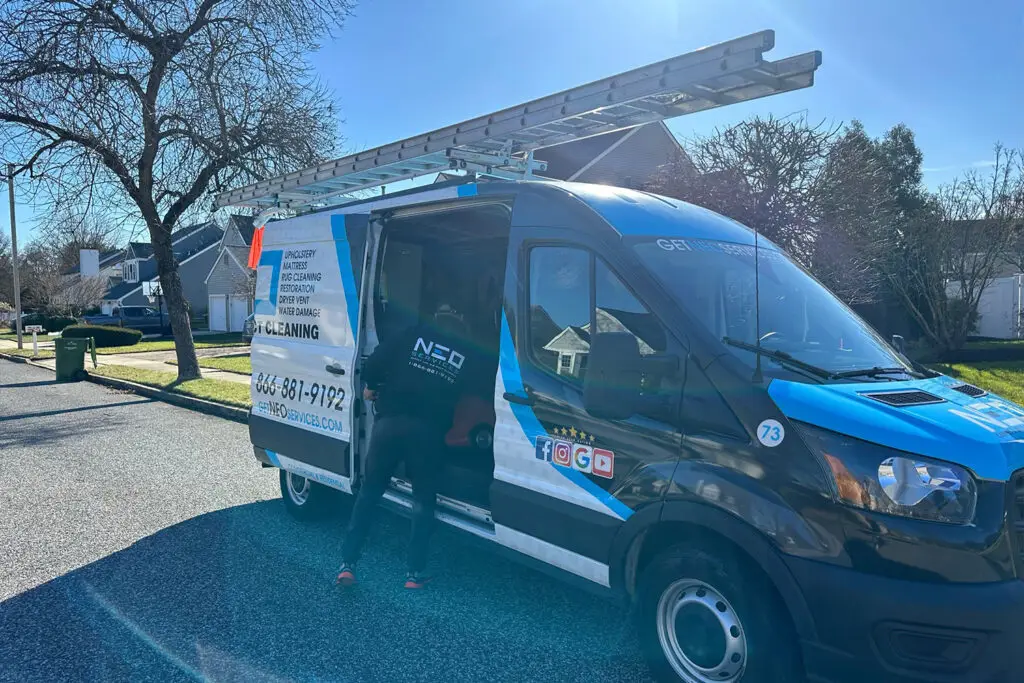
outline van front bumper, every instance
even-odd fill
[[[857,572],[821,562],[785,556],[785,560],[803,593],[815,623],[817,640],[802,642],[805,667],[810,681],[833,683],[889,682],[894,683],[1019,683],[1024,681],[1024,580],[982,584],[936,584],[899,580]]]

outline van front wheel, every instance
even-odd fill
[[[744,572],[736,562],[698,549],[676,547],[657,556],[643,572],[638,589],[637,617],[640,642],[649,665],[659,681],[677,683],[773,683],[777,681],[795,682],[803,680],[802,667],[788,618],[767,581]]]
[[[303,477],[280,469],[280,486],[282,498],[289,513],[298,518],[305,519],[311,519],[324,516],[329,512],[331,501],[335,494],[334,490]]]

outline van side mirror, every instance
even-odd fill
[[[588,364],[583,389],[583,403],[587,412],[596,417],[606,419],[626,419],[635,414],[640,399],[642,370],[642,360],[636,335],[625,332],[606,332],[593,335],[590,344]]]

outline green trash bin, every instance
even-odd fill
[[[96,364],[95,343],[93,337],[83,338],[62,338],[55,339],[56,373],[56,380],[60,382],[75,381],[80,381],[86,378],[87,374],[85,370],[85,350],[91,350],[94,368]]]

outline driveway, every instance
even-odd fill
[[[252,456],[245,426],[87,383],[56,385],[49,371],[0,360],[0,549],[0,681],[104,680],[333,681],[647,681],[622,609],[496,556],[449,529],[439,530],[432,548],[431,569],[437,580],[422,594],[401,589],[408,522],[384,513],[360,565],[361,585],[345,593],[331,586],[343,534],[340,520],[304,525],[287,516],[279,499],[276,471],[259,469]]]

